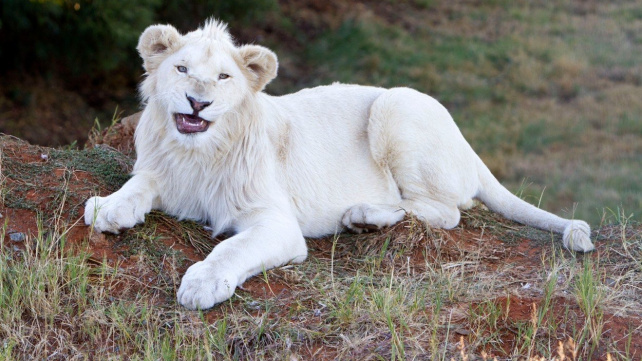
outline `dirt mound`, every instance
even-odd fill
[[[91,134],[86,145],[87,148],[94,148],[98,146],[107,146],[112,148],[130,158],[135,159],[134,132],[143,112],[139,112],[126,117],[100,132],[97,131]]]
[[[452,230],[429,229],[412,217],[386,230],[364,235],[343,234],[324,239],[309,240],[310,259],[302,264],[268,271],[247,281],[229,302],[204,313],[200,324],[176,304],[174,293],[188,265],[204,257],[217,242],[201,224],[178,220],[156,211],[147,216],[146,223],[117,234],[95,234],[82,220],[84,201],[94,194],[106,195],[118,189],[127,179],[133,163],[132,135],[137,118],[127,118],[96,137],[86,150],[37,147],[10,136],[0,136],[2,202],[0,210],[4,224],[3,252],[14,259],[31,251],[30,241],[46,233],[64,232],[64,248],[87,253],[87,264],[94,269],[111,268],[119,276],[102,285],[105,296],[129,301],[132,305],[149,304],[174,317],[170,323],[197,332],[200,327],[221,326],[221,354],[248,360],[288,354],[297,359],[359,359],[394,358],[402,354],[407,358],[429,359],[436,354],[453,357],[558,357],[560,353],[571,359],[603,359],[608,354],[621,359],[642,357],[642,287],[642,226],[623,223],[602,227],[594,232],[598,251],[582,256],[561,249],[559,237],[508,221],[479,207],[464,213],[460,226]],[[59,345],[61,355],[72,355],[79,350],[99,358],[115,354],[133,356],[146,352],[127,342],[119,351],[105,351],[105,338],[87,339],[83,332],[54,318],[51,324],[56,332],[78,333],[74,351]],[[159,318],[157,326],[172,337],[187,337],[167,327],[167,319]],[[24,316],[21,322],[35,328],[33,316]],[[23,356],[44,355],[26,347]],[[35,342],[25,335],[25,344]],[[197,335],[198,342],[209,342]]]

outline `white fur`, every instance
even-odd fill
[[[520,200],[500,185],[465,140],[446,109],[431,97],[407,88],[386,89],[338,84],[310,89],[282,97],[273,97],[260,92],[276,75],[277,59],[272,51],[259,46],[235,47],[224,25],[211,20],[202,28],[183,36],[170,26],[152,26],[142,34],[138,48],[148,72],[140,90],[147,104],[136,131],[135,139],[138,156],[131,179],[118,191],[108,197],[92,197],[86,204],[85,221],[99,231],[115,232],[144,221],[144,214],[153,209],[159,209],[183,219],[193,219],[209,223],[216,235],[226,230],[237,233],[214,248],[210,255],[187,270],[178,292],[178,302],[189,308],[208,308],[230,297],[237,286],[256,273],[290,262],[302,262],[308,255],[303,236],[318,237],[349,229],[359,231],[396,224],[408,211],[434,227],[451,228],[459,224],[460,208],[469,207],[474,197],[506,217],[528,225],[563,234],[564,245],[572,250],[591,251],[590,227],[584,221],[563,219]],[[204,133],[180,134],[171,114],[192,112],[186,95],[213,103],[198,114],[211,124]],[[176,70],[178,65],[188,68],[187,74]],[[219,78],[220,73],[231,75],[226,79]]]

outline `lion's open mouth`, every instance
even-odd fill
[[[202,118],[192,114],[187,114],[175,113],[174,117],[178,131],[183,134],[187,134],[194,133],[203,132],[207,130],[210,124],[211,123]]]

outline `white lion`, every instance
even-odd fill
[[[304,237],[319,237],[348,229],[356,232],[393,225],[409,212],[433,227],[452,228],[459,224],[460,209],[471,205],[474,198],[508,218],[527,225],[563,234],[564,246],[575,251],[593,251],[589,226],[585,221],[564,219],[522,201],[500,184],[468,144],[446,109],[431,97],[408,88],[386,89],[353,85],[333,84],[278,97],[267,95],[261,91],[277,74],[277,57],[272,51],[257,45],[236,46],[223,23],[212,20],[199,29],[182,36],[172,25],[154,25],[144,30],[138,45],[147,75],[140,88],[146,105],[135,134],[137,157],[132,178],[118,191],[106,197],[92,197],[86,202],[85,221],[98,231],[115,232],[142,222],[153,208],[181,218],[208,222],[216,234],[231,230],[235,235],[217,245],[205,259],[192,265],[183,277],[177,300],[188,309],[206,309],[231,297],[237,286],[256,273],[290,262],[302,262],[308,256]]]

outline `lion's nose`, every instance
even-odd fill
[[[211,105],[211,102],[204,102],[198,101],[192,97],[191,96],[187,96],[187,98],[190,103],[191,108],[196,112],[199,112],[208,106]]]

